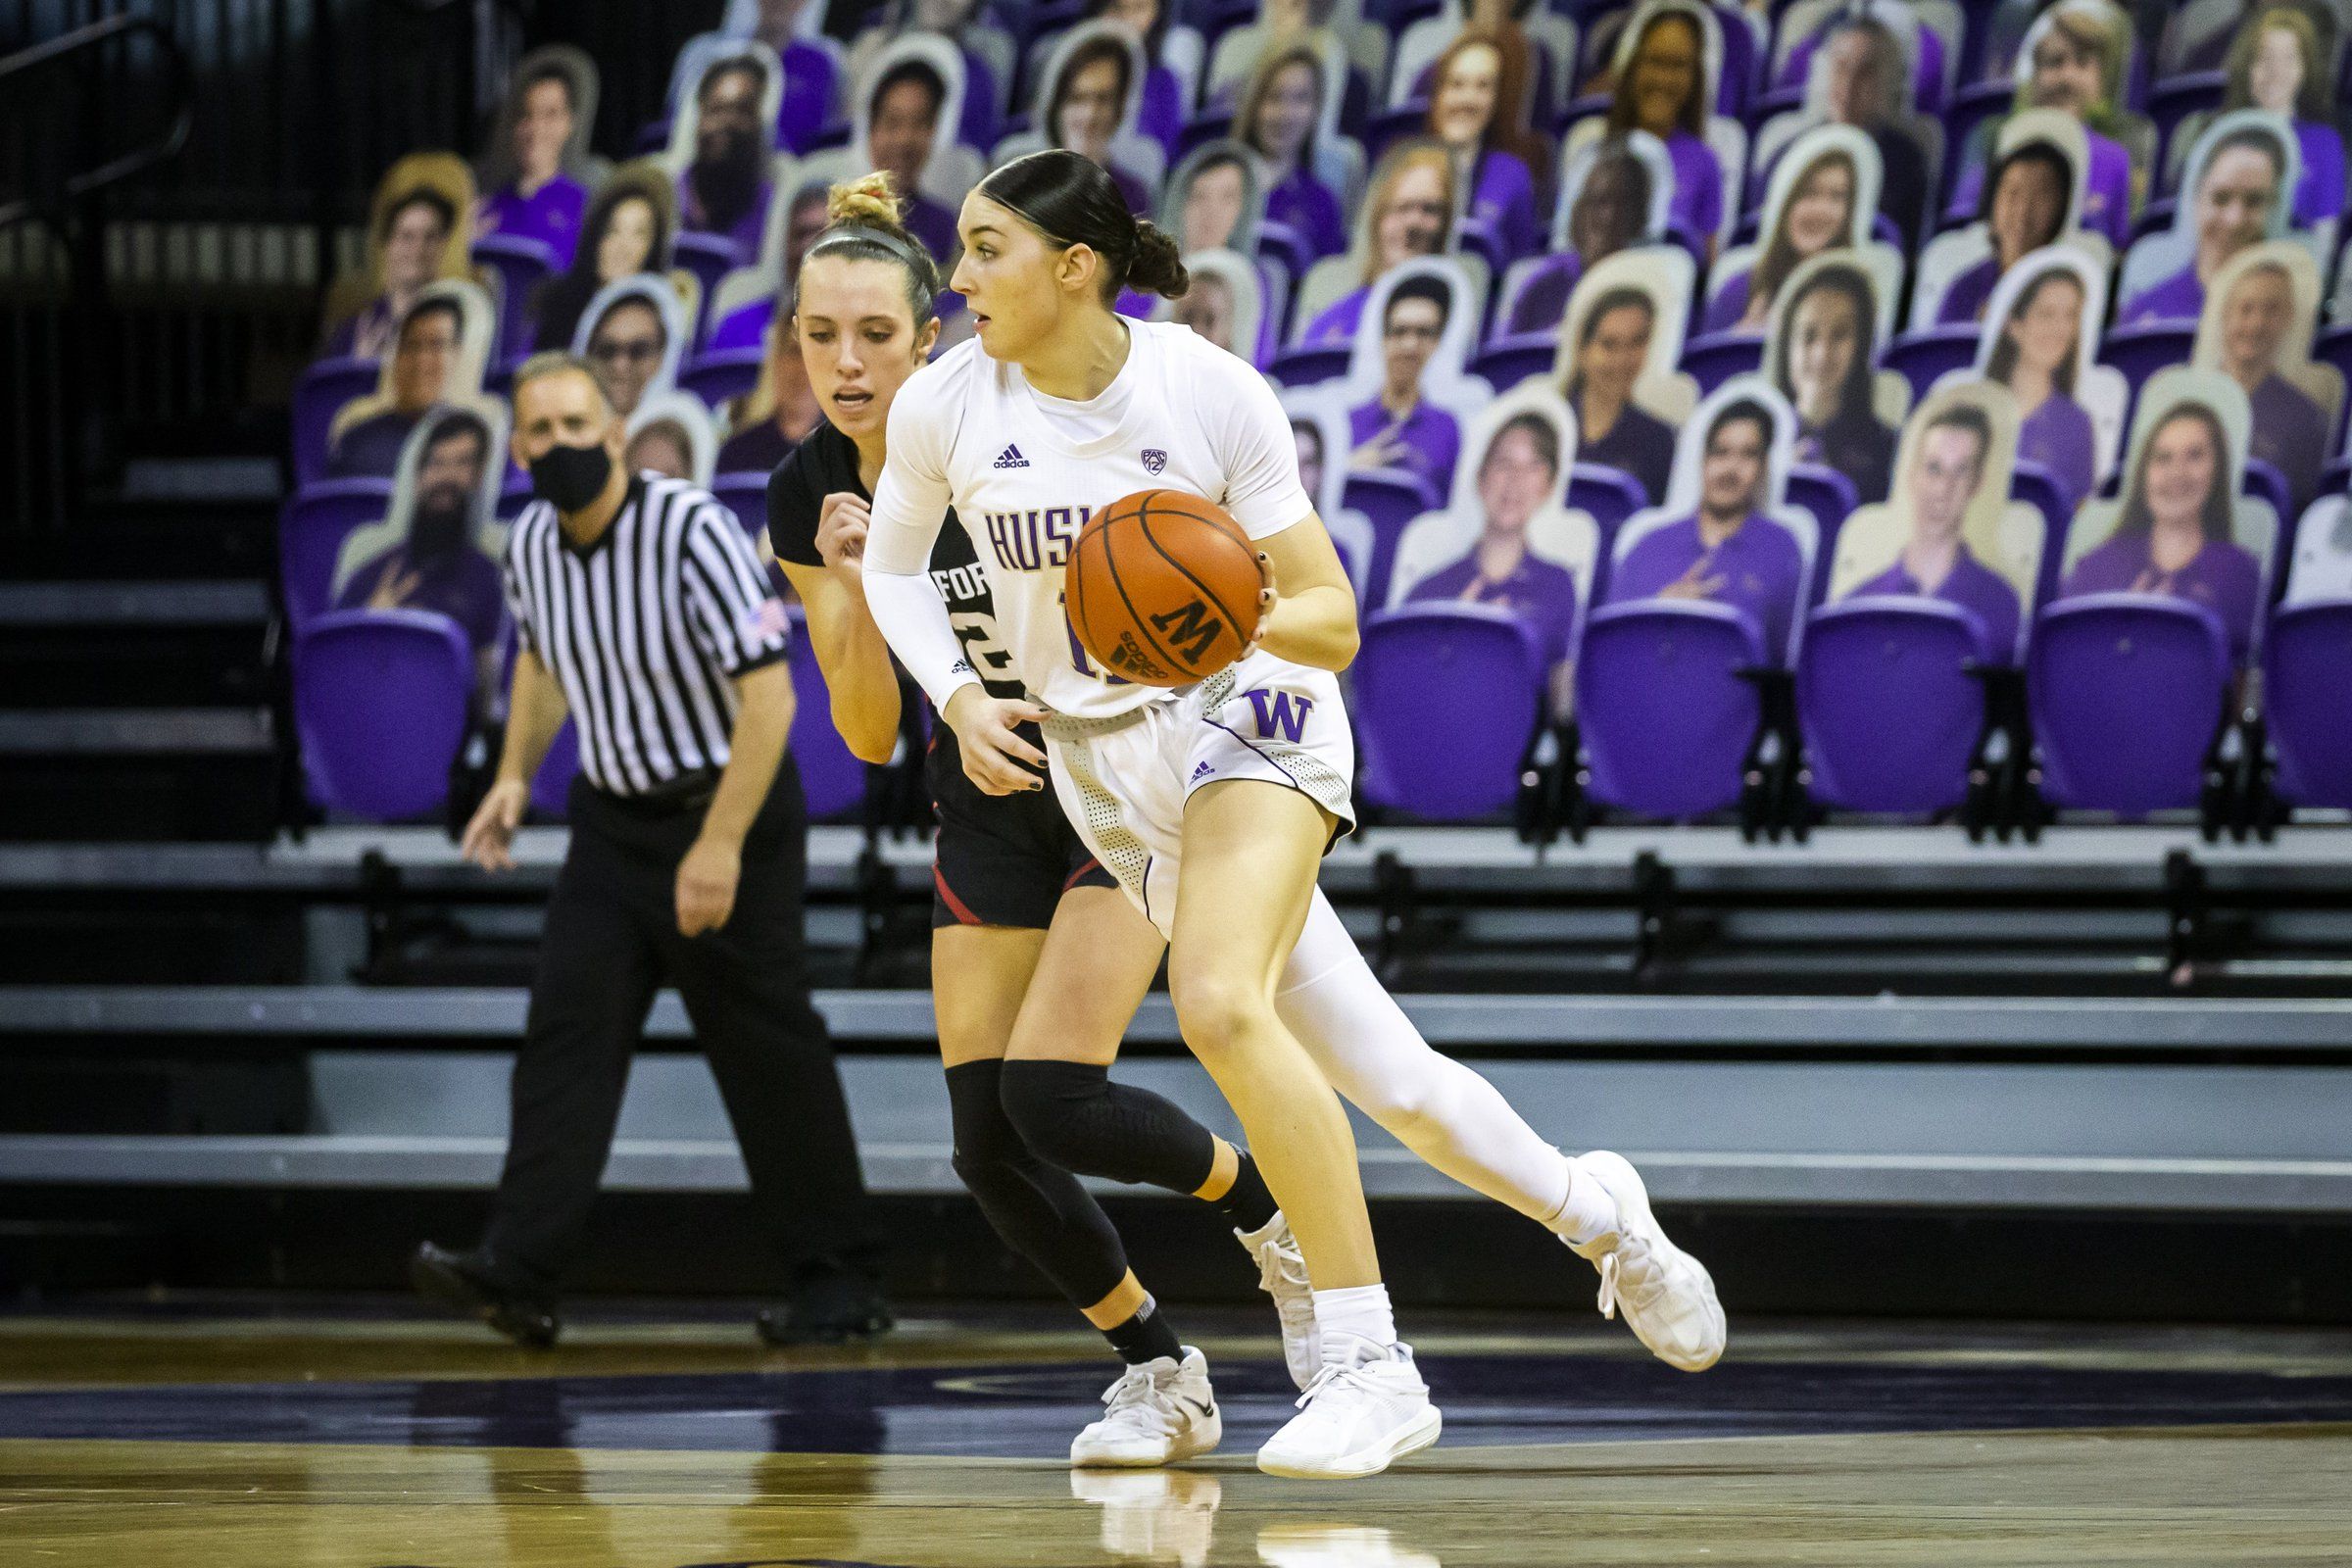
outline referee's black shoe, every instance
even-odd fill
[[[878,1337],[895,1327],[895,1318],[875,1283],[867,1275],[829,1259],[804,1270],[791,1299],[781,1307],[762,1310],[757,1318],[758,1333],[766,1344],[777,1347],[840,1344]]]
[[[410,1277],[416,1292],[427,1300],[477,1319],[515,1343],[533,1348],[553,1348],[562,1330],[553,1299],[536,1297],[500,1278],[490,1258],[482,1250],[455,1251],[428,1242],[420,1244],[411,1260]]]

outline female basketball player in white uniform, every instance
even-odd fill
[[[1485,1081],[1430,1053],[1374,981],[1313,883],[1321,852],[1350,818],[1351,749],[1334,671],[1353,657],[1355,605],[1327,538],[1298,483],[1287,418],[1256,372],[1179,326],[1123,321],[1107,306],[1122,285],[1181,294],[1186,282],[1171,240],[1133,219],[1101,170],[1072,155],[1048,151],[999,169],[966,202],[960,225],[966,255],[953,285],[968,297],[980,334],[908,381],[891,415],[888,459],[873,506],[862,582],[873,618],[955,729],[971,779],[993,794],[1034,789],[1038,752],[1016,733],[1023,720],[1046,718],[1057,794],[1097,855],[1172,944],[1171,990],[1186,1037],[1238,1111],[1312,1269],[1321,1367],[1297,1416],[1260,1450],[1261,1468],[1307,1477],[1368,1474],[1435,1440],[1439,1416],[1395,1331],[1374,1254],[1348,1130],[1330,1080],[1363,1091],[1360,1102],[1432,1163],[1544,1221],[1603,1268],[1603,1306],[1620,1301],[1642,1341],[1669,1362],[1696,1370],[1720,1354],[1723,1319],[1704,1272],[1658,1231],[1633,1168],[1612,1154],[1566,1160],[1541,1144]],[[1092,667],[1071,637],[1060,603],[1061,567],[1084,517],[1115,496],[1160,485],[1215,499],[1262,547],[1271,582],[1259,648],[1234,668],[1181,693],[1125,685]],[[1027,688],[1051,712],[986,694],[924,570],[943,516],[953,505],[996,586],[1000,632]]]
[[[966,776],[954,730],[936,725],[924,767],[937,817],[932,985],[955,1136],[955,1167],[1004,1241],[1038,1267],[1107,1339],[1131,1368],[1105,1396],[1109,1409],[1072,1444],[1075,1464],[1156,1464],[1214,1445],[1220,1426],[1200,1352],[1186,1347],[1130,1269],[1116,1229],[1071,1170],[1200,1197],[1229,1215],[1304,1350],[1313,1327],[1303,1264],[1254,1162],[1163,1099],[1107,1077],[1124,1030],[1157,967],[1164,945],[1086,850],[1053,798],[1040,792],[988,795]],[[872,485],[883,467],[887,417],[900,386],[927,358],[938,334],[936,267],[903,226],[886,175],[873,174],[831,191],[828,227],[812,242],[800,273],[792,330],[825,417],[770,477],[766,519],[779,563],[801,596],[837,726],[858,755],[878,764],[893,756],[902,726],[899,676],[863,601],[858,570]],[[968,658],[992,695],[1019,700],[1024,691],[997,641],[989,583],[961,527],[943,527],[927,565]],[[1047,1021],[1008,1052],[1025,997]],[[1049,948],[1066,984],[1032,984]],[[1162,1421],[1156,1407],[1173,1403],[1183,1421]],[[1293,1369],[1303,1386],[1313,1364]]]

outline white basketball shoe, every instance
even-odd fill
[[[1085,1428],[1071,1444],[1071,1461],[1074,1466],[1138,1468],[1163,1465],[1214,1450],[1221,1439],[1221,1420],[1201,1351],[1187,1346],[1181,1362],[1163,1356],[1126,1370],[1104,1393],[1105,1415]]]
[[[1442,1418],[1416,1369],[1409,1346],[1381,1346],[1359,1336],[1341,1334],[1329,1349],[1341,1352],[1326,1361],[1298,1402],[1301,1412],[1277,1431],[1257,1453],[1258,1469],[1273,1475],[1298,1479],[1347,1479],[1378,1474],[1398,1458],[1430,1446],[1441,1436]]]
[[[1269,1223],[1256,1232],[1233,1232],[1260,1268],[1260,1287],[1271,1297],[1278,1311],[1287,1366],[1297,1388],[1306,1389],[1320,1370],[1321,1361],[1311,1288],[1302,1254],[1285,1216],[1278,1211]]]
[[[1599,1309],[1604,1317],[1622,1315],[1639,1340],[1660,1359],[1681,1370],[1697,1373],[1713,1365],[1724,1351],[1728,1334],[1726,1318],[1707,1269],[1667,1238],[1651,1211],[1644,1185],[1631,1162],[1609,1151],[1594,1151],[1576,1157],[1576,1162],[1605,1188],[1617,1203],[1618,1228],[1584,1244],[1568,1243],[1571,1249],[1600,1269]]]

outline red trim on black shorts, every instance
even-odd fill
[[[956,895],[947,882],[939,866],[935,862],[934,871],[935,889],[943,902],[959,924],[970,925],[980,925],[985,923]]]
[[[1100,869],[1100,861],[1095,858],[1091,857],[1071,874],[1063,885],[1063,892],[1072,891],[1089,872]]]

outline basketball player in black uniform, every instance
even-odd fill
[[[1130,1268],[1111,1222],[1070,1170],[1159,1186],[1212,1202],[1234,1221],[1284,1319],[1286,1346],[1295,1362],[1307,1352],[1313,1311],[1303,1262],[1254,1162],[1161,1097],[1110,1081],[1107,1070],[1129,1018],[1082,996],[1029,997],[1048,941],[1090,944],[1099,961],[1135,968],[1148,985],[1161,942],[1083,846],[1037,768],[1038,788],[992,797],[967,778],[954,729],[935,720],[925,771],[939,819],[934,885],[933,991],[954,1118],[955,1166],[1004,1240],[1037,1265],[1129,1362],[1105,1398],[1110,1409],[1072,1444],[1075,1464],[1154,1466],[1213,1446],[1219,1425],[1201,1352],[1183,1346]],[[858,586],[866,505],[882,466],[890,401],[936,342],[937,269],[901,225],[887,178],[873,174],[832,192],[829,228],[812,244],[800,273],[796,316],[777,329],[794,331],[825,418],[770,478],[766,514],[776,558],[802,599],[838,725],[854,752],[870,762],[888,761],[900,733],[902,686]],[[995,634],[988,581],[961,527],[943,526],[929,567],[969,662],[991,696],[1019,701],[1025,693]],[[1065,1056],[1005,1057],[1025,999],[1063,1027],[1051,1031]],[[1042,740],[1032,723],[1024,737],[1042,759]]]

